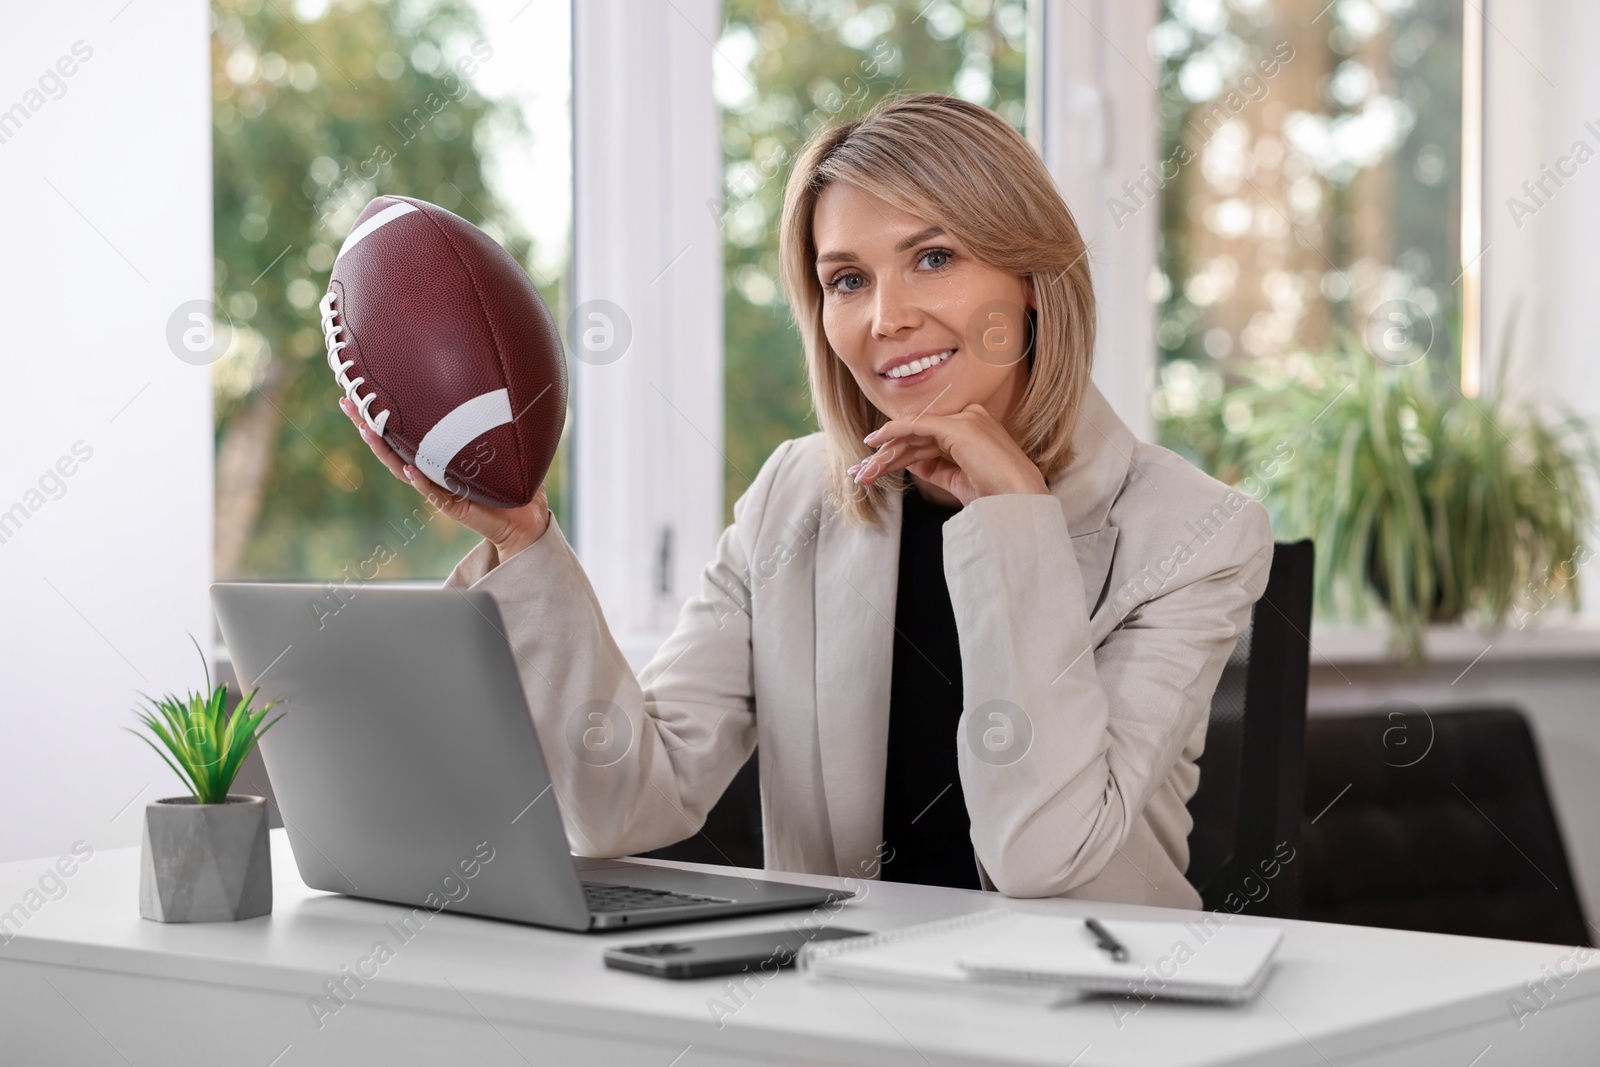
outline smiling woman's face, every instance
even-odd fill
[[[1027,378],[1025,309],[1036,306],[1030,281],[975,259],[958,240],[929,221],[895,207],[855,186],[836,181],[826,186],[818,197],[813,220],[818,278],[823,287],[823,324],[826,337],[872,404],[889,419],[928,414],[953,414],[976,402],[1003,424],[1022,395]]]

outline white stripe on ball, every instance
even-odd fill
[[[455,493],[460,487],[448,484],[446,470],[451,461],[472,441],[496,427],[513,422],[508,390],[503,388],[477,396],[459,405],[430,429],[419,444],[414,465],[434,483]]]
[[[350,232],[337,254],[335,262],[363,239],[379,228],[396,219],[418,210],[415,206],[402,202],[390,206],[362,223]]]

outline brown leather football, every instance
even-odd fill
[[[378,196],[365,207],[336,257],[327,293],[320,304],[328,362],[337,382],[371,427],[395,452],[449,492],[505,509],[527,505],[542,484],[558,445],[567,408],[566,365],[557,327],[539,292],[510,254],[480,229],[441,207],[408,197]]]

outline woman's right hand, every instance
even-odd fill
[[[499,562],[504,562],[539,539],[550,525],[550,515],[546,491],[542,483],[530,504],[517,508],[499,508],[477,503],[437,485],[412,465],[406,464],[380,436],[371,431],[350,400],[341,396],[339,406],[357,427],[363,440],[395,477],[413,486],[444,516],[478,533],[495,547]]]

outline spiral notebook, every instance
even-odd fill
[[[1210,915],[1192,922],[1102,920],[1103,926],[1128,949],[1129,960],[1118,963],[1100,948],[1081,918],[1039,916],[999,908],[855,939],[806,944],[797,965],[811,976],[923,988],[936,987],[1010,996],[1026,995],[1046,1003],[1073,993],[1104,992],[1151,998],[1233,1002],[1253,996],[1275,954],[1283,932],[1276,926],[1230,922],[1231,916]]]

